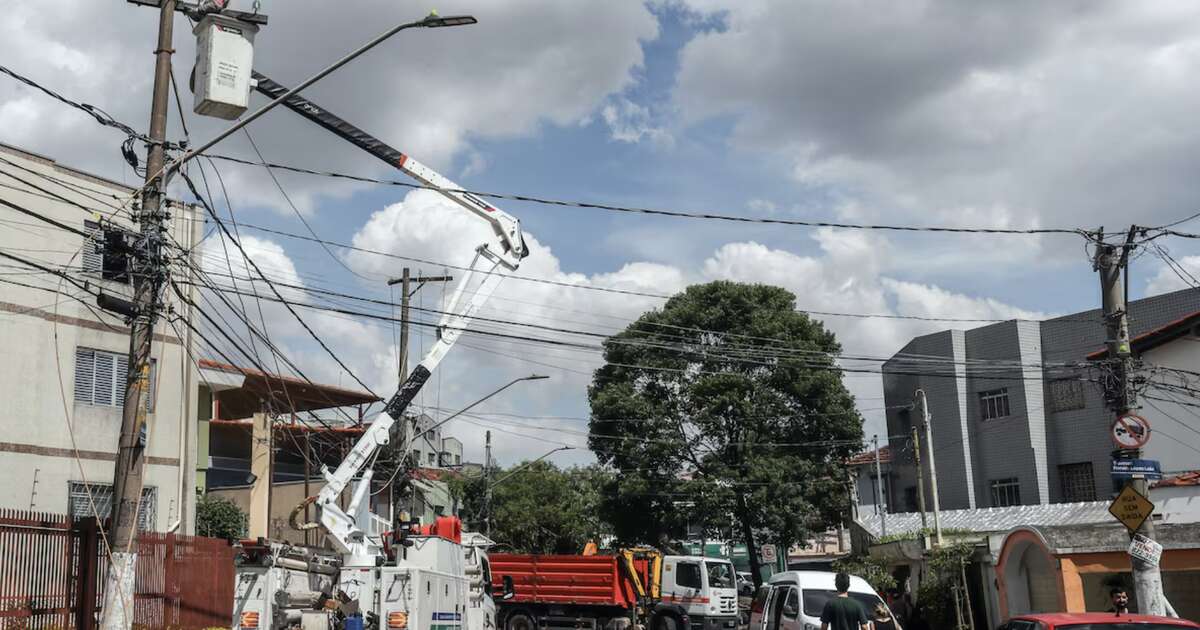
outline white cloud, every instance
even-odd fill
[[[915,224],[959,224],[1068,227],[1120,224],[1134,207],[1142,224],[1163,223],[1189,213],[1200,190],[1192,168],[1200,141],[1193,114],[1200,102],[1200,85],[1191,79],[1200,67],[1200,16],[1189,3],[1063,2],[962,3],[951,0],[885,5],[825,0],[772,3],[761,0],[684,0],[693,10],[723,16],[724,28],[699,33],[683,48],[674,103],[691,124],[724,115],[734,120],[734,146],[774,152],[795,164],[794,179],[805,187],[833,187],[858,205],[829,208],[834,214],[853,207],[859,219]],[[1022,254],[1026,259],[1077,255],[1049,238]],[[933,257],[951,269],[960,262],[951,257]]]
[[[1175,259],[1182,270],[1175,270],[1163,263],[1153,277],[1148,280],[1146,290],[1146,295],[1156,295],[1189,288],[1194,288],[1198,283],[1195,279],[1200,278],[1200,256],[1186,256]]]
[[[613,140],[629,143],[638,143],[645,139],[659,146],[671,146],[673,137],[666,130],[653,124],[651,111],[645,106],[637,104],[624,97],[616,97],[601,109],[601,115],[610,130],[610,136]]]
[[[407,30],[306,91],[309,98],[398,148],[444,170],[455,156],[471,148],[471,138],[498,139],[535,134],[543,124],[570,125],[591,115],[604,101],[632,83],[633,73],[644,61],[640,42],[658,37],[658,22],[643,4],[519,0],[484,6],[452,0],[438,5],[441,14],[473,13],[481,22],[469,27]],[[0,56],[4,64],[76,100],[91,103],[139,129],[146,128],[157,11],[128,4],[82,0],[49,0],[6,6],[0,21]],[[257,36],[254,67],[284,85],[293,85],[393,24],[421,17],[423,9],[384,0],[360,0],[331,10],[328,3],[311,0],[263,3],[271,21]],[[99,126],[90,118],[6,77],[0,77],[0,108],[7,124],[0,127],[1,140],[131,184],[138,179],[117,160],[121,134]],[[281,107],[249,127],[268,160],[368,174],[383,172],[388,168]],[[271,185],[264,186],[262,169],[223,165],[230,193],[242,202],[269,205],[291,213]],[[285,183],[302,209],[311,209],[317,196],[343,197],[359,185],[284,176]],[[194,41],[181,16],[175,26],[175,73],[187,103],[187,79],[194,56]],[[188,115],[193,141],[210,138],[229,123]],[[216,152],[253,156],[240,133],[217,147]],[[171,140],[181,136],[174,107],[170,112]],[[255,96],[253,107],[266,102]]]

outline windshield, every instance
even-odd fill
[[[836,591],[805,588],[803,592],[803,608],[804,614],[810,617],[820,617],[826,602],[837,596]],[[873,594],[852,592],[848,594],[851,599],[857,601],[870,616],[877,603],[881,601],[877,595]]]
[[[727,562],[715,562],[705,561],[707,571],[709,588],[735,588],[735,574],[732,565]]]
[[[1177,630],[1182,626],[1176,625],[1153,623],[1109,623],[1102,622],[1098,623],[1092,623],[1074,624],[1062,626],[1055,626],[1059,628],[1073,630]]]

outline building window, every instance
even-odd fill
[[[1002,389],[987,391],[979,393],[980,405],[980,413],[983,420],[989,420],[1007,417],[1010,413],[1009,401],[1007,387]]]
[[[111,484],[69,482],[69,514],[72,519],[76,519],[94,516],[102,523],[110,517],[113,500],[113,488]],[[138,528],[143,531],[152,530],[156,521],[156,487],[144,487],[138,511]]]
[[[84,221],[84,230],[88,235],[81,255],[82,271],[98,275],[104,279],[128,284],[130,282],[128,248],[130,244],[130,233],[115,227],[105,226],[93,221]]]
[[[1082,381],[1076,378],[1054,379],[1049,384],[1051,411],[1056,412],[1085,409],[1085,402]]]
[[[432,466],[436,466],[436,453],[429,452],[427,456],[428,465]]]
[[[906,511],[911,513],[916,511],[919,509],[918,502],[917,490],[916,486],[909,486],[905,488],[905,499]]]
[[[1019,483],[1018,478],[1006,478],[1004,479],[992,480],[990,483],[992,499],[992,507],[1004,507],[1021,505]]]
[[[1062,489],[1063,502],[1079,502],[1096,500],[1092,462],[1083,462],[1063,465],[1058,466]]]
[[[462,461],[461,455],[454,455],[454,464],[457,465],[461,465]]]
[[[128,355],[80,347],[75,350],[75,363],[74,400],[80,404],[121,408],[124,404],[125,390],[125,381],[128,369]],[[146,412],[153,412],[156,370],[155,361],[151,359],[148,394],[146,398]]]

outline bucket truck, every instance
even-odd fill
[[[234,628],[251,628],[268,619],[273,629],[303,622],[305,627],[329,627],[336,615],[343,626],[396,630],[494,630],[495,620],[486,550],[492,543],[480,534],[463,535],[457,518],[444,518],[420,528],[413,523],[391,523],[369,511],[373,464],[380,449],[391,441],[405,410],[505,276],[514,272],[529,253],[517,219],[457,185],[429,167],[391,147],[303,97],[293,94],[282,103],[289,109],[400,170],[490,225],[493,237],[476,247],[470,267],[455,289],[439,321],[437,340],[335,469],[322,468],[325,485],[317,496],[308,498],[293,510],[290,521],[296,529],[322,528],[341,559],[336,587],[341,597],[316,598],[326,607],[340,611],[323,618],[318,610],[273,610],[278,588],[239,588]],[[273,99],[287,93],[287,89],[255,71],[255,89]],[[308,504],[316,507],[317,521],[297,524],[296,519]],[[343,511],[337,500],[353,483],[351,498]],[[261,564],[271,562],[272,554],[266,553]],[[400,453],[410,452],[407,442]],[[411,440],[412,430],[403,433]]]

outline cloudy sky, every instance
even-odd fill
[[[1165,224],[1197,210],[1200,88],[1200,10],[1192,2],[1047,2],[670,0],[603,2],[547,0],[438,2],[441,14],[474,13],[481,23],[464,28],[408,31],[310,89],[308,97],[472,189],[614,204],[773,218],[942,226],[1085,227]],[[498,204],[521,219],[532,249],[519,274],[559,284],[507,280],[483,313],[484,317],[611,334],[689,283],[720,279],[772,283],[796,292],[798,308],[829,312],[974,319],[1042,317],[1096,306],[1096,283],[1079,237],[906,234],[675,219],[513,202]],[[431,192],[280,173],[285,198],[264,169],[217,162],[228,200],[205,163],[220,210],[245,223],[304,235],[299,212],[321,238],[426,263],[307,242],[244,228],[242,243],[269,276],[293,284],[390,301],[386,280],[406,266],[429,275],[467,262],[487,228]],[[503,463],[585,443],[587,382],[600,357],[594,351],[469,334],[454,350],[419,401],[435,417],[450,412],[518,376],[538,371],[552,380],[518,385],[452,426],[473,460],[480,460],[484,430],[492,430]],[[0,1],[0,63],[140,128],[147,122],[157,12],[118,0]],[[388,26],[424,15],[430,6],[405,0],[339,2],[263,0],[271,22],[257,37],[255,69],[291,86]],[[140,179],[120,159],[121,134],[0,76],[0,140],[133,185]],[[268,161],[377,177],[404,177],[281,109],[250,125],[250,134]],[[300,310],[360,378],[385,395],[395,388],[396,333],[390,324]],[[831,315],[822,317],[850,353],[886,357],[917,334],[966,324]],[[345,386],[354,385],[283,310],[265,306],[271,336],[311,375]],[[1184,283],[1151,254],[1134,263],[1133,297],[1184,287]],[[848,374],[870,433],[882,432],[878,375]],[[183,17],[176,20],[177,73],[185,93],[195,47]],[[214,273],[245,271],[213,237],[203,262]],[[226,122],[193,116],[185,102],[191,141],[210,139]],[[1162,242],[1186,266],[1200,269],[1200,250],[1183,240]],[[430,284],[414,297],[414,306],[437,310],[446,288]],[[217,153],[254,158],[246,134],[219,144]],[[390,307],[341,301],[341,305],[388,316]],[[414,347],[429,347],[430,329],[418,326]],[[171,138],[184,137],[177,113],[171,110]],[[513,333],[513,326],[483,322],[479,329]],[[556,456],[563,462],[588,460],[582,450]],[[299,290],[288,297],[329,304]],[[525,335],[562,337],[526,328]]]

